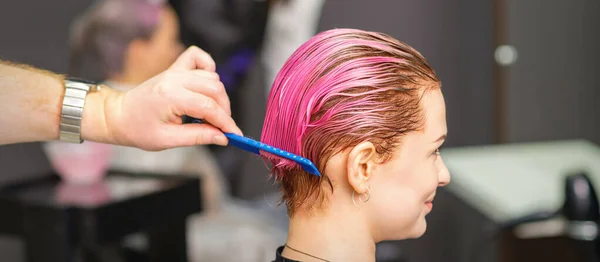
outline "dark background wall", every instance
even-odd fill
[[[320,29],[329,29],[338,27],[350,27],[385,32],[410,45],[422,53],[434,68],[442,82],[444,95],[446,99],[449,133],[448,146],[494,143],[495,132],[493,114],[494,99],[493,94],[493,18],[492,1],[464,0],[433,0],[411,1],[385,0],[377,1],[378,4],[359,0],[330,0],[325,3]]]
[[[600,2],[595,0],[548,1],[544,0],[506,0],[507,12],[506,31],[507,43],[513,45],[518,53],[518,61],[508,68],[507,81],[508,101],[508,140],[514,142],[574,138],[584,138],[600,144],[600,51]]]
[[[54,1],[32,0],[21,0],[17,1],[0,1],[0,59],[7,60],[14,60],[63,73],[67,70],[68,47],[68,37],[69,25],[75,16],[91,4],[92,0],[60,0]]]

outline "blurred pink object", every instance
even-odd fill
[[[64,182],[59,185],[56,194],[56,202],[66,205],[91,206],[96,206],[108,202],[111,198],[110,190],[107,185],[103,182],[96,183],[92,184],[76,184]]]
[[[106,173],[110,166],[111,150],[111,145],[86,141],[81,144],[73,144],[61,142],[51,142],[45,143],[44,147],[47,155],[52,165],[64,182],[81,185],[85,185],[94,184],[102,181]]]

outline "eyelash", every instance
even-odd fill
[[[439,154],[440,156],[440,148],[438,148],[431,154],[434,155],[437,157]]]

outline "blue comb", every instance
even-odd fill
[[[316,167],[310,160],[305,158],[268,145],[252,139],[242,136],[237,135],[232,133],[224,133],[229,140],[229,145],[231,145],[255,154],[260,155],[261,150],[278,156],[295,162],[301,166],[304,170],[319,177],[322,176]],[[204,121],[195,119],[191,122],[196,123],[205,123]]]

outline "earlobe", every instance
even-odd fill
[[[365,203],[369,201],[371,197],[371,192],[368,186],[366,186],[366,193],[360,194],[358,197],[359,200],[363,203]],[[355,191],[352,191],[352,196],[351,194],[353,204],[358,208],[360,208],[360,206],[361,205],[357,204],[355,197]]]
[[[367,186],[366,181],[372,177],[377,161],[377,156],[375,146],[370,142],[363,142],[352,148],[348,155],[347,163],[348,177],[349,184],[355,192],[362,194],[367,191]]]

